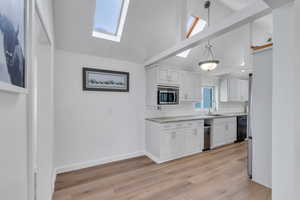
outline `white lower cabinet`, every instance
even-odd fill
[[[175,131],[168,131],[162,134],[160,138],[161,138],[161,149],[160,154],[161,152],[161,157],[165,159],[171,159],[175,157],[177,157],[183,154],[184,150],[184,146],[185,140],[184,134],[181,132],[180,131],[178,132],[174,130]]]
[[[223,145],[230,144],[235,142],[237,138],[237,124],[236,117],[232,118],[225,118],[215,119],[213,120],[211,136],[211,148],[215,148]]]
[[[188,154],[193,154],[199,152],[201,152],[203,149],[204,134],[201,128],[203,127],[199,128],[197,128],[190,130],[186,130],[185,135],[185,153]]]
[[[149,121],[146,122],[146,154],[153,160],[157,163],[160,163],[176,159],[182,157],[202,152],[203,148],[204,140],[204,120],[199,120],[197,121],[193,121],[173,123],[161,124]]]

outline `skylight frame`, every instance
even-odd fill
[[[191,15],[190,17],[193,17],[193,21],[191,25],[188,29],[187,34],[186,32],[186,37],[187,39],[191,37],[194,30],[200,21],[200,17]]]
[[[121,10],[119,16],[117,29],[115,34],[110,33],[102,30],[101,31],[93,28],[93,37],[109,40],[116,42],[120,42],[124,28],[126,20],[129,7],[130,1],[131,0],[122,0],[122,5]],[[94,23],[95,25],[95,22]]]
[[[185,37],[187,39],[188,39],[196,34],[200,33],[205,27],[207,23],[207,22],[198,16],[197,16],[192,15],[188,16],[193,18],[193,20],[189,27],[187,27],[187,31]],[[189,49],[187,50],[182,52],[176,55],[177,57],[186,58],[187,58],[191,51],[191,49]],[[194,33],[195,28],[200,24],[198,23],[203,23],[205,22],[204,26],[203,27],[200,32]]]

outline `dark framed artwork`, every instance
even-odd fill
[[[98,91],[119,92],[129,92],[129,80],[130,76],[128,72],[113,71],[100,69],[90,68],[83,68],[83,90],[90,91]]]
[[[26,71],[25,66],[25,40],[26,8],[26,0],[1,0],[0,3],[0,85],[13,86],[25,88]]]

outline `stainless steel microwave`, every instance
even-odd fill
[[[179,89],[178,87],[164,86],[158,86],[157,96],[158,100],[158,105],[174,105],[179,104]]]

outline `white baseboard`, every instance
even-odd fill
[[[160,164],[174,160],[182,158],[189,156],[195,155],[203,152],[202,150],[200,151],[195,152],[191,153],[185,154],[179,156],[166,159],[161,159],[148,152],[145,152],[145,155],[157,164]]]
[[[252,180],[254,182],[258,184],[268,188],[271,189],[272,189],[271,183],[267,183],[266,181],[262,181],[256,178],[254,173]]]
[[[160,159],[152,154],[148,152],[145,152],[145,155],[157,164],[161,164],[163,162],[161,161],[160,160]]]
[[[118,161],[124,160],[141,156],[145,155],[146,154],[142,151],[138,152],[137,152],[126,154],[113,156],[97,160],[93,160],[85,162],[68,165],[56,168],[56,174],[59,174],[73,171],[82,169],[96,166],[113,162]]]

